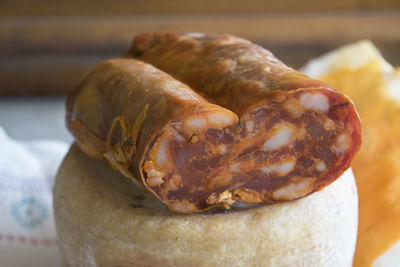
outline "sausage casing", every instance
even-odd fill
[[[207,169],[207,189],[210,195],[206,202],[210,204],[229,204],[233,199],[254,203],[296,199],[321,189],[335,180],[349,167],[361,144],[361,123],[352,101],[346,96],[322,82],[312,79],[282,63],[267,50],[244,39],[228,35],[210,35],[195,33],[177,33],[159,32],[140,35],[135,38],[132,48],[126,53],[125,57],[133,57],[152,64],[188,85],[212,102],[237,114],[239,118],[239,125],[235,128],[228,128],[220,132],[209,129],[214,138],[210,143],[210,150],[215,150],[220,145],[226,145],[226,160],[223,164]],[[229,138],[233,143],[225,143]]]
[[[183,177],[176,167],[177,163],[170,160],[177,157],[178,150],[190,155],[192,150],[206,155],[203,137],[207,128],[220,132],[227,127],[237,125],[238,117],[230,111],[209,102],[185,85],[163,72],[148,64],[132,59],[119,58],[106,61],[98,65],[69,97],[67,101],[67,125],[74,135],[80,148],[90,156],[98,158],[105,158],[112,166],[126,176],[132,178],[139,187],[143,185],[153,193],[173,210],[180,212],[191,212],[206,208],[206,206],[197,206],[201,202],[197,196],[189,197],[191,188],[187,186],[192,177]],[[184,200],[171,198],[169,193],[184,188]],[[220,160],[218,155],[209,154],[203,159],[212,162]],[[188,165],[193,169],[198,168],[199,164],[194,158],[193,163]]]
[[[123,58],[106,61],[96,67],[69,98],[67,120],[69,127],[75,135],[79,146],[90,156],[106,158],[113,167],[149,190],[172,210],[184,213],[200,212],[216,205],[227,207],[238,200],[248,203],[267,203],[300,198],[321,189],[335,180],[349,167],[354,156],[361,144],[361,124],[351,100],[339,92],[286,66],[266,50],[246,40],[227,35],[153,33],[138,36],[129,52]]]

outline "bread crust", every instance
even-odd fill
[[[213,266],[352,266],[357,230],[357,192],[351,170],[347,171],[342,177],[321,191],[299,200],[271,205],[257,206],[234,206],[231,210],[217,209],[199,214],[179,214],[172,212],[151,194],[143,192],[129,180],[110,168],[106,162],[88,157],[74,144],[63,162],[58,172],[54,190],[54,213],[60,248],[65,266]]]

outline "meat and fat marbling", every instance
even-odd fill
[[[146,187],[172,210],[184,213],[198,212],[216,205],[228,206],[238,200],[249,203],[268,203],[299,198],[321,189],[335,180],[348,168],[361,143],[361,126],[358,116],[350,99],[323,83],[312,79],[284,65],[268,51],[246,40],[228,35],[155,33],[137,36],[133,46],[124,58],[107,61],[97,66],[79,87],[70,97],[68,103],[68,123],[80,146],[89,155],[106,158],[113,167]]]

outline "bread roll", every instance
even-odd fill
[[[357,230],[357,191],[351,170],[346,171],[339,179],[321,191],[299,200],[271,205],[253,206],[236,205],[228,211],[217,208],[201,214],[178,214],[171,211],[152,195],[137,188],[131,181],[112,169],[103,161],[89,158],[74,144],[63,162],[57,175],[54,191],[54,210],[56,225],[64,266],[222,266],[352,266]]]

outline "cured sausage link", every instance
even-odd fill
[[[82,150],[91,156],[105,159],[116,169],[150,191],[173,211],[188,213],[198,212],[219,205],[227,207],[238,200],[249,203],[264,203],[301,198],[326,186],[339,177],[349,166],[361,143],[361,126],[358,116],[350,99],[321,82],[313,80],[286,66],[278,60],[268,51],[245,40],[228,35],[215,35],[155,33],[136,37],[133,47],[126,56],[133,57],[155,65],[155,67],[132,58],[113,59],[99,64],[69,97],[67,103],[67,123]]]
[[[170,76],[148,64],[132,59],[114,59],[103,62],[97,66],[68,98],[67,103],[67,125],[76,138],[78,144],[83,151],[93,157],[106,159],[112,167],[133,180],[140,186],[144,185],[149,190],[172,210],[180,212],[196,212],[201,209],[198,205],[205,196],[191,197],[191,185],[202,181],[192,182],[197,176],[183,176],[175,161],[177,151],[181,151],[180,157],[190,161],[203,161],[208,166],[222,159],[220,154],[209,153],[205,149],[208,130],[223,132],[224,129],[237,128],[238,117],[230,111],[210,103],[188,87]],[[177,191],[179,187],[182,198],[178,200],[170,197],[168,193]],[[200,170],[202,177],[207,177],[207,170]],[[213,205],[201,206],[202,210]],[[198,164],[193,162],[193,168],[197,168]],[[209,194],[197,188],[200,193]]]
[[[296,199],[321,189],[335,180],[349,167],[361,144],[361,124],[352,102],[349,98],[320,81],[314,80],[288,67],[274,57],[272,53],[246,40],[229,35],[208,35],[196,33],[173,33],[161,32],[144,34],[136,37],[132,47],[125,56],[139,59],[152,64],[188,85],[210,101],[230,110],[238,115],[240,121],[238,127],[230,126],[222,130],[208,129],[205,134],[198,137],[208,153],[221,154],[225,155],[219,160],[211,163],[200,158],[188,159],[186,150],[176,146],[171,150],[175,153],[172,158],[182,177],[193,176],[192,182],[183,185],[183,188],[167,193],[168,199],[186,200],[183,192],[192,191],[192,201],[198,209],[204,209],[211,205],[229,205],[236,200],[252,203],[267,202]]]
[[[280,61],[269,51],[244,39],[229,35],[210,35],[198,33],[181,33],[158,32],[139,35],[134,39],[133,45],[125,56],[132,57],[145,61],[168,73],[177,79],[187,84],[194,90],[210,99],[217,104],[230,110],[241,117],[253,106],[259,103],[263,103],[270,98],[272,93],[276,91],[284,91],[297,90],[301,88],[329,88],[329,86],[319,81],[312,79],[297,71],[285,65]],[[339,96],[341,94],[335,91]]]

